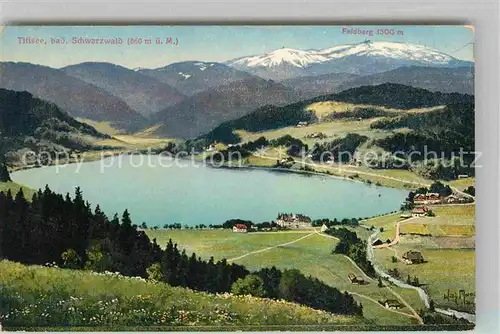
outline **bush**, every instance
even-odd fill
[[[80,257],[74,249],[69,249],[67,250],[61,254],[61,258],[63,261],[63,266],[67,268],[74,269],[80,268],[81,264],[81,259]]]
[[[247,275],[246,277],[238,279],[232,286],[231,289],[232,293],[236,295],[250,295],[258,297],[264,297],[265,293],[263,285],[263,280],[257,275]]]
[[[146,271],[148,279],[156,281],[161,281],[163,280],[163,276],[161,267],[160,263],[154,263],[146,269]]]

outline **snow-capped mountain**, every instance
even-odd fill
[[[366,75],[390,70],[397,67],[413,65],[439,67],[450,67],[471,66],[470,62],[462,61],[442,52],[425,46],[396,42],[374,41],[367,41],[357,44],[341,45],[319,50],[301,50],[286,48],[278,49],[266,54],[238,58],[225,62],[229,66],[268,78],[279,80],[301,76],[307,76],[341,72]]]

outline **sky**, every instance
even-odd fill
[[[2,61],[28,62],[58,68],[87,61],[110,62],[130,68],[158,68],[175,62],[194,60],[223,62],[234,58],[265,53],[284,47],[298,49],[320,49],[342,44],[350,44],[362,42],[366,40],[403,42],[422,45],[433,48],[462,60],[473,60],[474,31],[470,27],[458,26],[373,26],[353,25],[351,26],[13,26],[3,27],[1,34],[0,53]],[[73,44],[73,38],[86,38],[111,39],[118,38],[122,39],[122,44]],[[19,37],[28,37],[45,41],[45,44],[22,44]],[[358,34],[347,34],[343,28],[352,28],[372,32],[373,36]],[[142,44],[129,44],[129,40],[136,41],[142,38]],[[65,40],[65,44],[52,43],[57,38]],[[147,39],[151,39],[151,44],[144,44]],[[171,36],[173,44],[166,43]],[[157,38],[164,43],[160,44],[155,43]]]

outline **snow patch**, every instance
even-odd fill
[[[192,75],[186,74],[183,73],[183,72],[179,72],[177,73],[185,78],[183,79],[187,79],[191,77],[192,77]]]

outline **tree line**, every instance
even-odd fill
[[[230,292],[237,281],[252,274],[243,266],[228,262],[225,258],[216,262],[212,256],[207,262],[193,253],[189,256],[170,239],[165,248],[161,249],[154,238],[152,242],[144,231],[140,230],[132,223],[129,212],[125,210],[120,218],[115,214],[111,220],[104,214],[98,205],[92,211],[90,204],[83,199],[82,192],[77,187],[74,196],[55,194],[47,185],[44,190],[40,190],[33,195],[31,202],[27,201],[21,189],[14,197],[10,191],[0,193],[0,258],[28,264],[45,264],[49,263],[68,268],[90,270],[100,272],[108,271],[117,272],[127,276],[137,276],[162,281],[174,286],[179,286],[207,292]],[[352,297],[311,277],[306,277],[298,271],[281,271],[275,268],[261,270],[257,274],[262,280],[264,297],[279,298],[332,312],[346,314],[361,314],[362,310]]]
[[[333,251],[333,253],[343,254],[349,257],[368,275],[375,278],[376,274],[374,268],[372,264],[367,258],[367,246],[366,242],[358,238],[357,234],[343,227],[341,228],[330,229],[325,232],[328,234],[334,236],[340,239],[339,243],[338,243]]]

